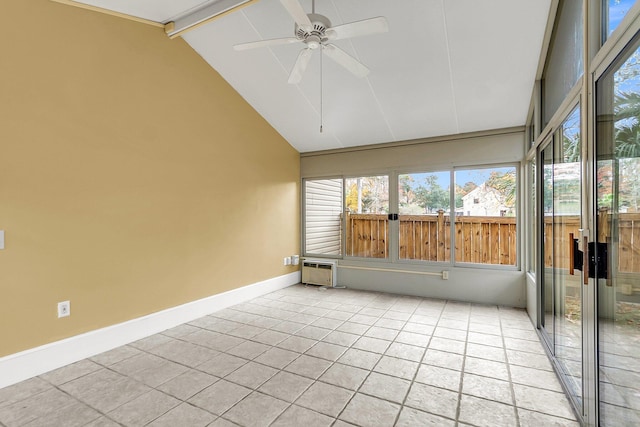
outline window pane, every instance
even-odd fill
[[[635,0],[604,0],[603,26],[605,27],[603,43],[619,25],[635,2]]]
[[[305,254],[311,254],[341,256],[342,204],[343,191],[342,184],[342,179],[323,179],[321,180],[306,180],[304,188],[305,196]]]
[[[537,250],[537,215],[536,182],[536,158],[535,158],[529,162],[528,175],[529,173],[529,186],[528,190],[529,194],[529,227],[528,231],[529,241],[529,262],[528,271],[534,274],[536,270]]]
[[[534,146],[535,140],[535,135],[536,129],[535,131],[535,126],[532,121],[528,127],[527,125],[526,132],[526,133],[528,141],[528,148],[530,148]]]
[[[388,176],[370,176],[366,177],[349,178],[345,180],[345,204],[347,217],[346,256],[378,258],[388,258],[388,220],[387,216],[389,212],[389,183]]]
[[[460,170],[455,171],[455,194],[456,208],[455,231],[455,261],[486,264],[517,265],[516,209],[516,195],[517,181],[516,168],[512,167]]]
[[[582,1],[561,0],[558,7],[557,24],[553,34],[543,76],[543,127],[548,123],[575,84],[583,73],[583,18]]]
[[[450,262],[450,171],[442,172],[404,174],[398,176],[399,188],[399,258],[432,261]]]

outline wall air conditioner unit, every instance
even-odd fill
[[[305,259],[302,264],[302,283],[323,286],[336,287],[337,277],[337,265],[336,261],[332,261],[315,259]]]

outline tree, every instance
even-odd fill
[[[487,187],[495,189],[499,195],[501,204],[508,208],[514,208],[516,200],[516,174],[515,170],[502,173],[495,171],[491,172],[489,177],[485,183]]]
[[[464,204],[463,201],[463,197],[478,187],[475,183],[470,181],[466,183],[462,187],[456,184],[455,189],[455,208],[462,208]]]
[[[345,204],[347,209],[352,213],[388,213],[389,196],[388,180],[387,176],[373,176],[369,177],[352,178],[346,180],[346,193]]]
[[[465,183],[461,191],[462,196],[463,196],[474,190],[474,189],[478,187],[476,183],[470,181],[466,183]]]
[[[399,198],[400,206],[406,207],[412,204],[415,197],[415,194],[413,190],[413,184],[414,180],[411,175],[399,175]]]
[[[449,209],[449,191],[444,189],[438,184],[436,175],[428,175],[425,177],[424,184],[419,185],[415,190],[415,199],[418,205],[424,209],[425,209],[425,213],[432,213],[441,209],[445,211]]]

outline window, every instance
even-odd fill
[[[389,181],[388,176],[366,176],[368,177],[345,178],[346,245],[346,255],[355,257],[378,258],[387,258],[389,254],[389,244],[388,239],[389,235],[388,224],[389,202]]]
[[[533,147],[534,146],[537,134],[535,115],[536,114],[531,114],[531,115],[527,123],[526,131],[526,135],[528,143],[529,148]]]
[[[459,263],[477,263],[484,264],[517,265],[516,203],[517,175],[515,166],[505,167],[455,170],[455,197],[456,205],[455,228],[455,260]]]
[[[542,107],[543,127],[547,125],[570,91],[578,81],[583,72],[583,55],[582,51],[583,37],[583,18],[582,1],[560,0],[558,7],[558,12],[556,26],[553,33],[543,75],[542,96]]]
[[[305,246],[304,253],[309,254],[340,256],[342,252],[341,238],[342,234],[342,212],[343,182],[340,178],[335,179],[305,180],[304,185],[305,215],[304,237]]]
[[[418,262],[518,266],[517,241],[517,166],[509,165],[434,171],[424,171],[394,175],[375,175],[330,179],[309,179],[304,181],[304,255],[360,258],[418,263]]]
[[[603,0],[602,4],[603,8],[603,19],[602,24],[604,29],[603,32],[603,38],[602,42],[607,41],[606,40],[619,25],[631,8],[635,2],[635,0]]]
[[[450,262],[450,171],[442,172],[404,174],[398,175],[399,225],[399,259]]]
[[[529,216],[528,239],[529,244],[528,257],[528,272],[535,273],[536,269],[537,251],[535,243],[537,240],[537,209],[536,186],[536,158],[534,157],[529,163],[528,167],[529,185],[528,192],[529,190],[529,201],[528,208]]]

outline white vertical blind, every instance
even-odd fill
[[[305,254],[332,255],[341,256],[341,232],[343,201],[342,179],[322,179],[320,180],[305,180],[305,191]]]

